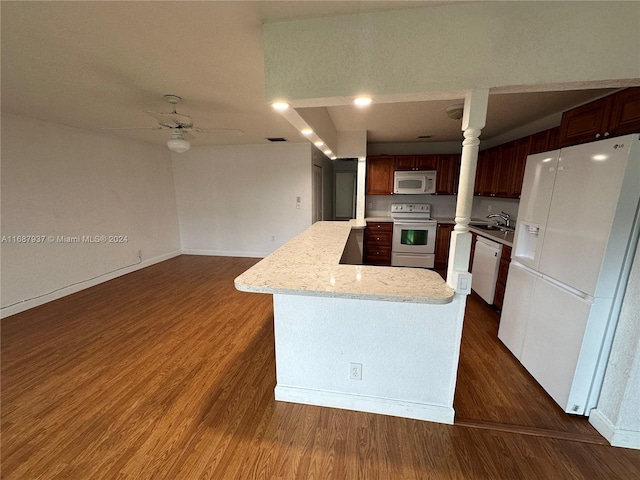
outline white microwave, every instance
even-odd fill
[[[394,185],[393,194],[434,194],[436,191],[436,170],[430,170],[428,171],[395,171],[394,178]]]

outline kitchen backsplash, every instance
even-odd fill
[[[439,218],[454,218],[456,206],[457,196],[443,195],[372,195],[366,197],[366,217],[390,216],[391,203],[427,203],[432,205],[432,217]],[[503,211],[507,213],[515,220],[518,212],[519,200],[490,197],[474,197],[472,212],[472,218],[477,219],[485,219],[490,213],[499,213]]]

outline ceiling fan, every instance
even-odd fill
[[[145,112],[158,121],[158,126],[143,128],[141,129],[160,130],[167,129],[171,130],[171,138],[167,141],[167,145],[170,150],[178,153],[182,153],[190,149],[190,145],[189,140],[195,138],[193,134],[210,134],[219,135],[238,136],[244,133],[242,130],[221,128],[211,129],[203,129],[194,127],[192,118],[187,115],[176,112],[176,106],[183,98],[172,94],[168,94],[163,96],[172,106],[172,111],[168,113],[162,113],[147,111]]]

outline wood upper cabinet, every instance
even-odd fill
[[[626,89],[613,95],[613,101],[611,115],[608,130],[610,135],[617,136],[640,132],[640,87],[635,87]]]
[[[395,170],[401,171],[416,170],[436,170],[437,166],[437,161],[438,155],[418,155],[414,156],[406,155],[395,156]]]
[[[525,137],[514,141],[512,173],[511,176],[508,196],[511,198],[520,198],[521,193],[526,162],[529,151],[530,137]]]
[[[447,268],[449,253],[451,232],[453,231],[454,225],[450,224],[438,223],[437,227],[435,251],[435,260],[434,265],[435,269],[442,270]]]
[[[366,195],[391,195],[393,191],[393,182],[395,163],[395,158],[392,156],[375,156],[367,158]]]
[[[476,177],[474,190],[476,195],[483,196],[495,196],[496,183],[495,185],[499,150],[499,147],[494,147],[481,152],[478,157]]]
[[[579,144],[606,138],[610,136],[617,136],[640,131],[640,87],[632,87],[567,111],[563,113],[560,129],[560,137],[559,146],[561,147]]]
[[[515,153],[515,142],[509,142],[502,145],[498,148],[497,156],[495,162],[492,196],[503,197],[510,197]]]
[[[552,138],[551,131],[554,129],[548,129],[550,130],[545,130],[532,135],[529,138],[529,149],[528,154],[534,154],[543,152],[551,150],[557,148],[557,147],[550,148],[551,144],[557,144],[557,137],[555,134]]]
[[[461,155],[457,154],[442,154],[437,156],[437,163],[436,168],[437,172],[436,183],[436,194],[441,195],[456,195],[458,188]]]
[[[562,116],[560,136],[560,146],[568,146],[593,141],[603,137],[605,135],[609,117],[610,117],[612,104],[610,97],[606,97],[597,100],[564,112]]]

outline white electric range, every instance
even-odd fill
[[[435,246],[437,227],[437,221],[431,219],[431,204],[391,204],[391,216],[394,221],[392,246],[391,265],[396,266],[434,268],[435,258]]]

